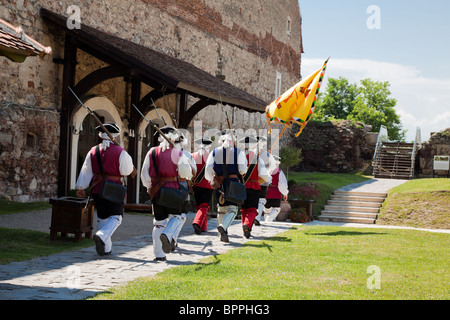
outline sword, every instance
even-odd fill
[[[230,120],[229,121],[228,113],[225,111],[226,116],[228,125],[229,126],[230,132],[233,142],[233,146],[236,147],[235,139],[234,138],[233,131]]]
[[[166,107],[167,107],[167,111],[171,117],[174,124],[176,128],[177,129],[178,129],[177,122],[176,118],[174,114],[170,112],[170,109],[166,100],[166,99],[165,95],[163,95]]]
[[[153,104],[155,110],[159,118],[161,118],[164,123],[165,127],[167,124],[167,123],[164,118],[164,117],[160,115],[154,102],[152,98],[151,99],[151,100]]]
[[[90,114],[94,117],[96,121],[108,136],[114,144],[119,145],[115,139],[112,135],[104,126],[100,120],[90,108],[83,103],[80,99],[74,92],[70,87],[68,87],[69,89],[81,105],[86,109],[87,109]]]
[[[84,104],[71,88],[68,85],[68,88],[72,93],[81,105],[86,109],[87,109],[90,114],[94,117],[96,121],[108,136],[113,143],[117,145],[119,145],[119,144],[108,130],[105,128],[103,124],[100,120],[90,108]],[[135,177],[137,173],[136,168],[133,167],[133,170],[131,174],[130,174],[133,179]],[[89,197],[88,201],[89,203],[90,195]]]
[[[145,121],[146,121],[153,126],[154,129],[157,130],[160,135],[166,140],[167,140],[172,147],[175,148],[175,146],[173,142],[169,139],[167,137],[152,120],[147,119],[142,113],[135,105],[136,104],[132,104],[134,108],[135,108]]]

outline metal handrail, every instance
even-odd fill
[[[419,145],[421,142],[421,131],[419,127],[417,127],[416,130],[416,134],[414,142],[413,149],[411,157],[411,160],[413,160],[415,155],[415,152],[418,144]]]
[[[413,147],[411,157],[411,167],[410,178],[413,178],[414,176],[414,170],[415,164],[414,162],[415,158],[416,150],[421,142],[421,131],[419,127],[416,128],[416,133]]]
[[[389,140],[387,129],[385,126],[381,125],[380,128],[377,139],[375,150],[373,158],[374,160],[376,159],[376,155],[380,144],[383,142],[388,142]]]

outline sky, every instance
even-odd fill
[[[444,0],[322,0],[299,0],[300,10],[302,17],[302,38],[304,50],[301,63],[301,76],[305,77],[320,68],[325,60],[330,56],[324,82],[325,86],[329,77],[335,78],[344,77],[352,83],[360,84],[361,80],[367,78],[378,81],[388,81],[390,85],[391,97],[397,100],[396,111],[400,116],[403,129],[407,129],[406,141],[414,140],[417,127],[420,128],[422,142],[428,140],[431,132],[437,132],[450,127],[450,50],[450,0]],[[326,87],[321,87],[321,93],[325,92]]]

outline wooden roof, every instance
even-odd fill
[[[77,40],[89,46],[95,47],[95,50],[124,65],[172,90],[182,89],[192,95],[211,99],[244,109],[251,112],[264,112],[267,103],[253,95],[202,70],[190,63],[173,57],[100,30],[81,24],[81,28],[71,30],[67,28],[66,23],[67,18],[42,7],[40,12],[43,17],[55,24],[65,31],[75,36]]]

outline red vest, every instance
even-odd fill
[[[276,171],[276,173],[272,175],[272,181],[268,188],[267,193],[266,199],[282,199],[282,193],[278,190],[279,177],[281,170],[278,168]]]
[[[197,175],[200,174],[201,170],[205,167],[207,159],[208,159],[209,153],[205,150],[202,158],[199,153],[196,153],[192,154],[193,157],[196,163],[197,169]],[[203,174],[203,178],[199,183],[194,185],[194,187],[200,187],[204,188],[213,189],[211,186],[209,181],[204,178],[204,172]]]
[[[259,181],[258,164],[257,162],[256,165],[246,184],[245,185],[247,189],[251,189],[260,190],[261,188]],[[256,162],[255,156],[257,159],[258,155],[251,151],[249,151],[249,152],[246,157],[247,157],[248,167],[250,169],[251,162],[255,160]]]
[[[181,150],[170,147],[162,153],[160,146],[154,147],[155,151],[156,165],[157,163],[159,177],[178,177],[178,164],[179,160],[183,154]],[[156,178],[156,173],[153,162],[152,156],[152,152],[149,152],[150,162],[149,170],[149,174],[152,179]],[[179,187],[177,181],[171,182],[172,181],[163,183],[163,187],[175,188],[178,189]]]
[[[124,150],[121,146],[112,144],[105,150],[100,150],[100,154],[104,173],[104,175],[115,176],[120,177],[121,175],[119,168],[120,166],[119,160],[121,152]],[[96,146],[93,146],[90,151],[92,170],[94,175],[93,182],[93,186],[92,193],[98,193],[100,190],[103,183],[99,183],[102,179],[100,170],[95,153],[96,149]],[[105,177],[105,179],[116,182],[122,184],[122,182],[118,179],[109,178]]]

